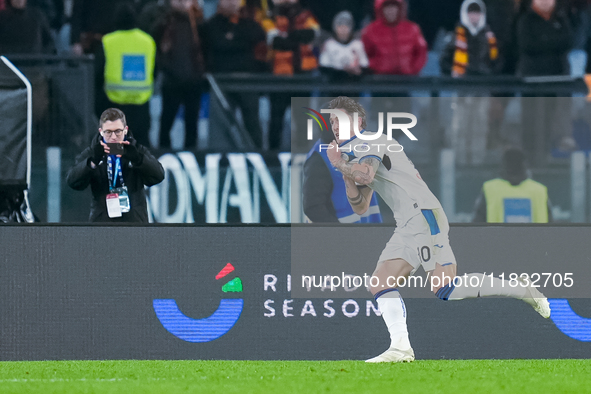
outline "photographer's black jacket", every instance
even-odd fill
[[[76,190],[83,190],[90,185],[93,197],[91,203],[91,207],[89,221],[94,222],[148,222],[147,205],[144,186],[150,186],[160,183],[164,178],[164,169],[157,159],[152,155],[146,147],[136,144],[138,151],[143,157],[139,165],[134,165],[123,155],[121,161],[123,178],[128,190],[130,202],[130,212],[124,213],[122,217],[116,218],[109,218],[106,206],[106,197],[109,192],[109,184],[107,172],[107,160],[106,155],[95,169],[91,169],[89,161],[92,155],[92,148],[86,148],[76,159],[76,164],[68,171],[67,182],[70,187]],[[96,138],[102,138],[98,134]]]

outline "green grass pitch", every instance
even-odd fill
[[[0,362],[0,393],[242,393],[373,393],[520,393],[590,393],[591,360],[565,360],[421,360],[408,364],[368,364],[358,361],[93,361]]]

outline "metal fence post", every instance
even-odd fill
[[[455,193],[456,189],[455,174],[455,153],[453,149],[442,149],[440,155],[440,193],[442,206],[450,222],[454,221],[455,217]]]
[[[586,221],[585,211],[586,199],[586,167],[585,152],[573,152],[571,156],[571,222],[576,223],[582,223]]]
[[[46,151],[47,167],[47,222],[52,223],[58,223],[61,219],[61,148],[57,147],[48,147]]]

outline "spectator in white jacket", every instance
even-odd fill
[[[320,55],[319,60],[321,72],[327,77],[330,82],[355,82],[363,75],[369,66],[369,62],[361,39],[356,38],[353,30],[354,22],[352,14],[348,11],[342,11],[336,15],[333,21],[333,36],[324,42]],[[329,96],[338,96],[343,95],[353,97],[358,96],[360,92],[339,92],[328,93]]]

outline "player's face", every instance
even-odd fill
[[[330,118],[330,122],[333,133],[338,144],[339,143],[345,141],[340,138],[339,127],[339,120],[337,116],[331,113]]]
[[[127,133],[128,127],[124,126],[122,120],[117,120],[115,121],[106,121],[99,130],[104,139],[106,143],[119,143],[123,142]]]
[[[340,129],[339,118],[335,115],[331,113],[330,118],[331,127],[336,139],[339,144],[348,140],[346,137],[342,138],[340,137],[342,129]],[[348,114],[345,110],[341,109],[337,109],[349,118],[350,131],[349,132],[349,138],[355,135],[353,124],[353,120],[352,116]],[[363,123],[362,122],[361,119],[360,117],[359,124]],[[361,130],[361,126],[359,125],[359,130]]]

